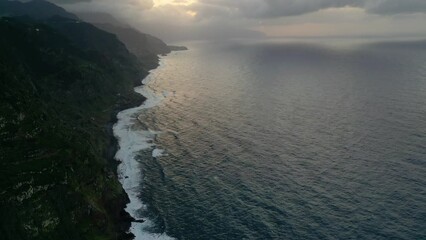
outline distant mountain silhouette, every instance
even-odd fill
[[[170,53],[170,48],[163,41],[158,38],[148,34],[139,31],[133,28],[126,24],[121,22],[109,14],[96,12],[97,13],[76,13],[80,18],[95,25],[95,26],[108,32],[114,33],[126,46],[132,53],[141,58],[152,55],[165,54]]]
[[[35,19],[45,19],[50,18],[54,16],[59,16],[71,19],[77,20],[78,18],[77,16],[56,5],[44,0],[36,0],[28,2],[13,1],[1,0],[0,3],[0,16],[23,16],[27,15]]]
[[[101,12],[78,12],[76,13],[75,13],[79,18],[87,22],[94,24],[109,24],[121,27],[131,27],[127,24],[122,22],[110,14],[109,13]]]
[[[144,57],[148,55],[156,54],[166,54],[170,52],[169,47],[160,39],[155,37],[148,34],[142,33],[135,29],[129,27],[125,27],[115,26],[111,24],[94,24],[99,28],[112,33],[116,34],[119,39],[124,43],[131,52],[140,57]]]
[[[114,49],[119,46],[111,46],[112,42],[116,43],[120,41],[109,41],[116,35],[129,51],[135,55],[141,60],[144,60],[149,67],[153,67],[157,64],[156,61],[152,62],[152,57],[161,54],[166,54],[170,52],[170,48],[161,40],[148,34],[142,33],[121,22],[110,15],[106,13],[82,13],[80,18],[93,24],[83,22],[79,17],[54,4],[44,0],[35,0],[27,2],[0,0],[0,16],[19,17],[28,17],[42,21],[59,31],[81,47],[85,48],[90,47],[100,51],[108,52],[112,47]],[[121,51],[110,51],[112,54]]]
[[[130,52],[123,43],[119,40],[115,34],[102,30],[89,23],[74,20],[57,16],[44,21],[44,23],[52,27],[72,41],[73,44],[80,48],[100,52],[105,56],[119,60],[123,63],[127,63],[130,61],[135,61],[136,59]],[[134,59],[130,60],[131,55]]]

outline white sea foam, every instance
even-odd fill
[[[134,234],[136,240],[163,239],[167,240],[174,239],[164,234],[154,234],[147,231],[144,231],[154,224],[149,219],[145,219],[139,214],[140,210],[146,209],[146,205],[142,202],[138,196],[142,183],[142,178],[141,165],[136,158],[138,153],[144,150],[148,150],[153,149],[152,156],[157,157],[161,156],[164,150],[155,148],[154,139],[160,132],[149,130],[140,130],[135,127],[139,113],[145,109],[151,108],[157,106],[161,101],[167,97],[167,94],[158,94],[146,85],[154,79],[154,72],[152,72],[141,82],[145,85],[138,87],[134,90],[147,98],[141,106],[121,111],[117,116],[118,122],[113,126],[114,136],[118,139],[119,149],[114,157],[120,162],[118,169],[118,173],[119,179],[130,200],[125,209],[131,216],[137,220],[144,220],[145,222],[141,223],[133,222],[129,231]],[[164,67],[164,62],[160,60],[160,68]]]
[[[165,234],[155,234],[144,231],[142,230],[145,229],[149,228],[155,223],[151,222],[153,221],[147,220],[143,223],[132,223],[131,227],[130,228],[130,232],[131,232],[135,235],[135,239],[138,240],[173,240],[175,239]]]
[[[162,149],[155,148],[157,149],[154,149],[152,153],[152,157],[157,158],[163,156],[164,156],[164,152],[166,152]]]

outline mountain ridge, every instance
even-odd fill
[[[133,238],[127,232],[133,219],[124,211],[128,198],[116,176],[117,162],[113,159],[117,146],[111,130],[118,110],[139,104],[145,99],[134,92],[133,87],[140,84],[140,80],[146,76],[149,70],[157,66],[158,58],[154,53],[137,59],[114,34],[106,32],[77,18],[68,18],[59,7],[54,12],[34,13],[13,8],[9,14],[5,8],[0,8],[0,14],[7,17],[0,17],[0,76],[0,169],[0,236],[6,240],[49,239],[73,240],[98,239],[111,240]],[[15,6],[32,6],[27,3],[19,3]],[[44,1],[36,1],[43,4],[51,4]]]
[[[144,59],[148,56],[153,55],[161,55],[170,53],[172,50],[169,46],[160,39],[156,37],[146,33],[144,33],[134,28],[127,24],[121,22],[108,13],[103,13],[99,12],[91,13],[90,12],[80,13],[74,13],[85,21],[89,22],[95,26],[108,32],[115,34],[126,46],[131,52],[140,58]]]
[[[2,0],[0,3],[0,16],[24,16],[26,15],[36,19],[44,19],[52,17],[57,15],[58,16],[65,17],[71,19],[77,20],[79,19],[75,14],[68,12],[64,9],[54,4],[44,0],[35,0],[27,2],[14,1]]]

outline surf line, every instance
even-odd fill
[[[139,196],[142,185],[142,177],[141,164],[137,159],[138,153],[145,150],[152,150],[154,157],[159,157],[162,150],[156,148],[154,142],[155,137],[161,132],[149,130],[142,130],[137,128],[138,116],[144,110],[157,106],[165,99],[166,95],[157,95],[148,85],[150,82],[155,80],[155,73],[164,67],[164,60],[160,57],[159,67],[150,71],[147,77],[142,81],[142,85],[135,88],[134,91],[142,95],[147,99],[138,107],[132,108],[121,111],[117,115],[117,121],[113,127],[113,132],[118,142],[118,150],[114,158],[121,163],[117,167],[118,178],[130,200],[125,209],[135,220],[131,225],[129,231],[135,236],[135,240],[142,240],[159,239],[170,240],[174,239],[164,234],[152,233],[145,230],[155,225],[150,219],[142,217],[140,213],[148,207],[142,201]]]

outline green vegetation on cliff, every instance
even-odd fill
[[[133,104],[143,100],[133,92],[133,85],[147,73],[143,67],[115,36],[97,29],[89,24],[83,23],[70,19],[56,17],[39,23],[28,18],[15,19],[11,18],[0,18],[0,132],[0,239],[62,239],[121,239],[126,237],[124,233],[128,226],[129,216],[123,211],[127,198],[115,175],[116,167],[111,159],[114,152],[108,149],[112,141],[110,131],[111,118],[117,110],[127,104]]]

